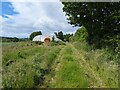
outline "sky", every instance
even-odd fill
[[[45,35],[54,35],[54,32],[63,31],[65,33],[74,33],[77,29],[79,27],[72,27],[72,25],[69,25],[67,20],[65,14],[62,9],[63,7],[62,3],[58,0],[50,2],[49,2],[42,0],[36,2],[35,0],[17,0],[7,0],[1,3],[0,4],[2,4],[2,6],[0,10],[0,25],[3,25],[0,27],[2,27],[0,31],[0,36],[9,37],[15,37],[24,38],[28,38],[31,33],[35,31],[42,31],[42,34]]]

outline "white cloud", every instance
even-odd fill
[[[77,29],[68,24],[65,16],[62,10],[62,6],[61,2],[26,2],[28,1],[20,2],[15,2],[12,0],[10,0],[13,6],[15,12],[16,12],[20,13],[12,16],[8,15],[8,19],[4,21],[7,23],[2,23],[2,36],[7,36],[24,37],[28,37],[31,32],[40,30],[41,32],[42,30],[43,34],[54,34],[55,31],[61,30],[66,33],[69,32],[73,32]],[[1,20],[1,16],[0,18]]]

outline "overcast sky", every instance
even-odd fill
[[[66,22],[69,22],[66,20],[65,13],[63,13],[62,8],[63,7],[62,3],[58,0],[54,2],[45,2],[41,0],[39,1],[41,2],[36,2],[32,0],[30,1],[25,0],[21,2],[19,1],[21,0],[17,0],[17,2],[14,1],[16,0],[7,0],[7,2],[2,2],[2,13],[0,13],[0,26],[2,23],[2,30],[0,30],[0,34],[1,36],[14,37],[29,37],[30,33],[34,32],[35,31],[42,31],[43,35],[52,35],[55,33],[53,32],[63,31],[65,33],[73,33],[75,32],[77,28],[74,28]]]

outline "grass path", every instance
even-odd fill
[[[104,83],[101,79],[98,74],[94,72],[94,70],[90,67],[89,63],[85,61],[83,56],[82,53],[81,53],[71,44],[69,44],[65,46],[60,52],[51,68],[52,69],[51,73],[47,76],[46,77],[46,81],[45,79],[44,85],[48,85],[47,86],[47,87],[58,88],[76,88],[76,87],[80,88],[97,87],[105,87]],[[46,87],[46,86],[42,86],[45,87]]]
[[[62,58],[62,56],[63,52],[66,47],[67,46],[63,47],[59,53],[58,54],[58,55],[54,61],[53,65],[51,67],[51,72],[47,75],[45,76],[45,80],[43,85],[40,87],[45,87],[43,88],[47,87],[51,87],[50,86],[52,82],[56,71],[58,71],[60,67],[60,58]]]
[[[56,60],[56,61],[52,67],[53,69],[52,75],[53,75],[50,80],[49,83],[49,87],[60,88],[66,88],[70,87],[68,88],[84,87],[88,87],[88,82],[84,73],[80,67],[79,66],[79,60],[75,58],[73,53],[74,53],[73,47],[72,46],[68,44],[68,45],[65,46],[61,51],[57,59]]]

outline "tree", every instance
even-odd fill
[[[76,32],[74,36],[75,41],[84,42],[86,42],[88,37],[88,35],[87,31],[85,27],[80,27],[82,28],[79,28]]]
[[[62,2],[64,6],[63,9],[63,10],[66,14],[68,17],[67,19],[69,24],[76,26],[83,26],[87,29],[88,35],[88,41],[91,45],[92,44],[96,45],[96,47],[101,47],[101,45],[106,45],[111,44],[111,46],[113,42],[117,44],[116,39],[119,39],[116,37],[120,37],[120,2],[103,2],[105,3],[99,2],[81,2],[78,3],[74,2]],[[113,41],[110,40],[112,39]]]
[[[74,36],[71,36],[69,39],[70,42],[74,42],[75,40],[74,41]]]
[[[67,42],[65,41],[69,42],[69,38],[74,35],[72,34],[63,34],[63,32],[61,30],[60,32],[56,33],[58,32],[53,33],[55,34],[57,38],[62,39],[60,40]]]
[[[65,42],[69,42],[70,37],[74,35],[72,34],[65,34],[64,36],[64,40]]]
[[[13,40],[13,42],[18,42],[20,40],[16,37],[14,37]]]
[[[58,32],[57,34],[57,32],[53,33],[55,34],[57,38],[62,39],[60,40],[64,41],[64,36],[62,31]]]
[[[38,35],[42,35],[42,32],[40,31],[36,31],[38,32],[32,32],[29,37],[30,40],[33,40],[34,37]]]

